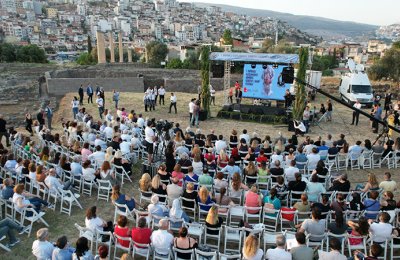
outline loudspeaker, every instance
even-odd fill
[[[230,105],[224,105],[222,109],[222,111],[232,111],[232,106]]]
[[[224,76],[224,65],[218,65],[214,64],[211,66],[211,70],[214,78],[223,78]]]
[[[247,114],[251,113],[250,112],[250,108],[246,107],[244,107],[240,109],[241,112]]]
[[[288,84],[292,84],[294,80],[294,68],[292,67],[284,67],[282,70],[282,81]]]
[[[239,104],[233,104],[233,106],[232,110],[235,111],[239,111],[240,113],[241,109],[241,105]]]

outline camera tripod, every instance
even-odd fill
[[[376,139],[373,144],[374,146],[378,141],[378,140],[382,139],[382,144],[385,144],[388,139],[389,141],[389,136],[388,134],[389,130],[387,126],[386,126],[382,129],[381,133],[379,133]]]

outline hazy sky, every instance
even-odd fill
[[[400,0],[314,0],[178,0],[182,2],[201,2],[219,4],[224,4],[243,7],[269,10],[290,13],[298,15],[308,15],[317,16],[345,21],[351,21],[379,25],[389,25],[400,21]]]

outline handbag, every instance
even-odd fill
[[[289,221],[293,221],[294,219],[295,214],[294,216],[294,214],[290,214],[282,213],[282,218]],[[281,210],[281,212],[295,212],[296,210],[296,209],[284,207],[282,207]]]

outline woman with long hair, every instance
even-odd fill
[[[50,150],[48,146],[44,146],[39,156],[39,157],[43,162],[47,162],[50,158]]]
[[[223,222],[223,220],[222,218],[218,216],[218,209],[217,205],[214,204],[209,208],[207,216],[205,222],[206,226],[212,228],[218,229],[222,226]],[[207,228],[207,234],[212,234],[214,235],[219,233],[219,230],[208,230]]]
[[[169,174],[170,173],[172,172],[174,167],[176,163],[176,159],[175,157],[176,155],[174,149],[174,144],[173,142],[169,142],[167,145],[165,152],[165,158],[166,156],[165,162],[166,170]]]
[[[238,172],[236,172],[232,175],[230,191],[230,196],[232,196],[236,197],[241,196],[242,190],[248,190],[249,188],[245,185],[242,183],[240,175]]]
[[[181,169],[181,165],[180,164],[176,164],[174,168],[174,170],[171,175],[171,176],[173,179],[177,179],[178,180],[178,184],[181,188],[183,184],[183,179],[185,176]]]
[[[219,189],[223,188],[227,188],[228,187],[228,183],[227,180],[224,179],[224,174],[222,172],[218,172],[216,175],[216,178],[214,180],[214,188]]]
[[[149,173],[144,173],[139,181],[139,186],[141,191],[143,191],[147,192],[151,190],[152,183],[151,176],[150,177]]]
[[[223,149],[221,149],[218,155],[217,160],[217,165],[222,168],[226,166],[227,166],[229,160],[229,156],[227,155],[225,150]]]
[[[263,200],[264,206],[264,211],[267,212],[271,212],[267,214],[271,216],[277,216],[277,214],[270,210],[279,210],[281,207],[281,202],[277,195],[278,192],[276,188],[271,188],[271,189],[268,196],[265,196]]]
[[[368,180],[366,184],[365,185],[359,184],[356,185],[355,190],[358,191],[362,192],[366,192],[370,190],[375,190],[379,189],[379,184],[376,177],[374,173],[369,173],[368,176]]]
[[[348,227],[344,220],[344,216],[343,212],[335,212],[335,221],[328,224],[328,230],[332,233],[338,235],[347,234],[347,231]]]
[[[247,260],[261,260],[263,256],[263,251],[264,250],[260,249],[258,238],[255,237],[255,235],[251,234],[245,240],[242,252],[243,254],[243,258]]]
[[[96,206],[92,206],[86,210],[85,224],[86,228],[87,228],[95,232],[97,229],[103,231],[109,231],[113,232],[113,223],[110,221],[106,222],[101,218],[97,216],[97,208]]]
[[[161,182],[161,180],[160,175],[155,175],[152,180],[151,185],[151,191],[155,194],[163,195],[167,195],[166,189],[166,185]]]
[[[202,163],[200,154],[196,154],[193,159],[192,165],[193,169],[193,172],[198,175],[201,175],[203,171],[203,161]]]
[[[250,161],[247,166],[243,169],[244,176],[247,176],[256,177],[258,172],[257,168],[254,162],[252,161]],[[247,182],[248,185],[251,185],[257,181],[253,179],[248,179]]]
[[[181,135],[181,132],[179,131],[177,131],[175,136],[174,141],[175,145],[178,144],[182,145],[183,143],[184,145],[184,140]]]
[[[113,154],[114,150],[113,147],[110,146],[106,148],[105,157],[105,161],[111,162],[113,158]]]
[[[315,174],[321,176],[326,176],[328,173],[328,169],[327,169],[323,160],[319,160],[317,163],[316,167],[313,171],[312,174]],[[325,182],[325,177],[324,179],[323,177],[318,179],[318,182],[323,183]]]
[[[203,210],[208,211],[213,203],[214,203],[211,198],[210,194],[207,188],[208,187],[202,186],[199,191],[197,199],[197,203],[198,202],[206,205],[200,205],[201,210]]]
[[[117,180],[113,171],[111,168],[111,165],[109,161],[104,161],[102,165],[101,164],[100,172],[100,176],[102,180],[109,180],[113,186],[117,184]]]
[[[127,195],[121,193],[120,190],[120,186],[118,185],[114,185],[112,189],[111,199],[113,203],[122,204],[122,205],[126,205],[131,212],[135,207],[135,200]],[[119,209],[125,211],[125,208],[121,208]]]
[[[233,149],[232,147],[230,159],[234,159],[234,161],[240,161],[241,159],[240,154],[239,156],[239,151],[237,147],[234,147]]]
[[[61,168],[64,170],[69,171],[71,171],[71,166],[65,155],[62,155],[60,159],[60,163],[59,163]]]
[[[170,181],[171,175],[169,171],[168,173],[167,166],[165,164],[161,164],[158,169],[157,174],[160,178],[161,181],[167,183],[171,182]],[[173,168],[172,169],[173,171]]]
[[[76,140],[71,148],[72,152],[77,153],[75,154],[80,154],[81,152],[80,142],[77,140]]]
[[[88,239],[86,237],[82,236],[76,241],[76,248],[74,253],[73,254],[73,260],[81,260],[79,259],[86,260],[93,260],[94,258],[90,250],[89,243]]]
[[[175,238],[173,244],[174,242],[174,247],[181,250],[189,250],[195,248],[197,248],[197,241],[194,239],[188,236],[188,229],[185,227],[181,227],[178,234],[178,237]],[[178,259],[192,259],[192,254],[190,253],[182,253],[178,252],[177,255]]]
[[[223,187],[219,189],[219,194],[217,194],[215,198],[216,202],[219,206],[233,206],[235,205],[229,196],[226,195],[227,191],[228,190],[224,187]],[[224,207],[219,207],[219,212],[223,212],[224,213],[228,211],[228,208]]]
[[[369,233],[369,226],[370,226],[367,219],[363,217],[360,217],[358,222],[357,223],[350,220],[348,221],[348,225],[352,230],[350,234],[350,235],[355,236],[367,236]],[[350,245],[358,245],[362,243],[363,239],[361,238],[349,238],[349,241]]]

